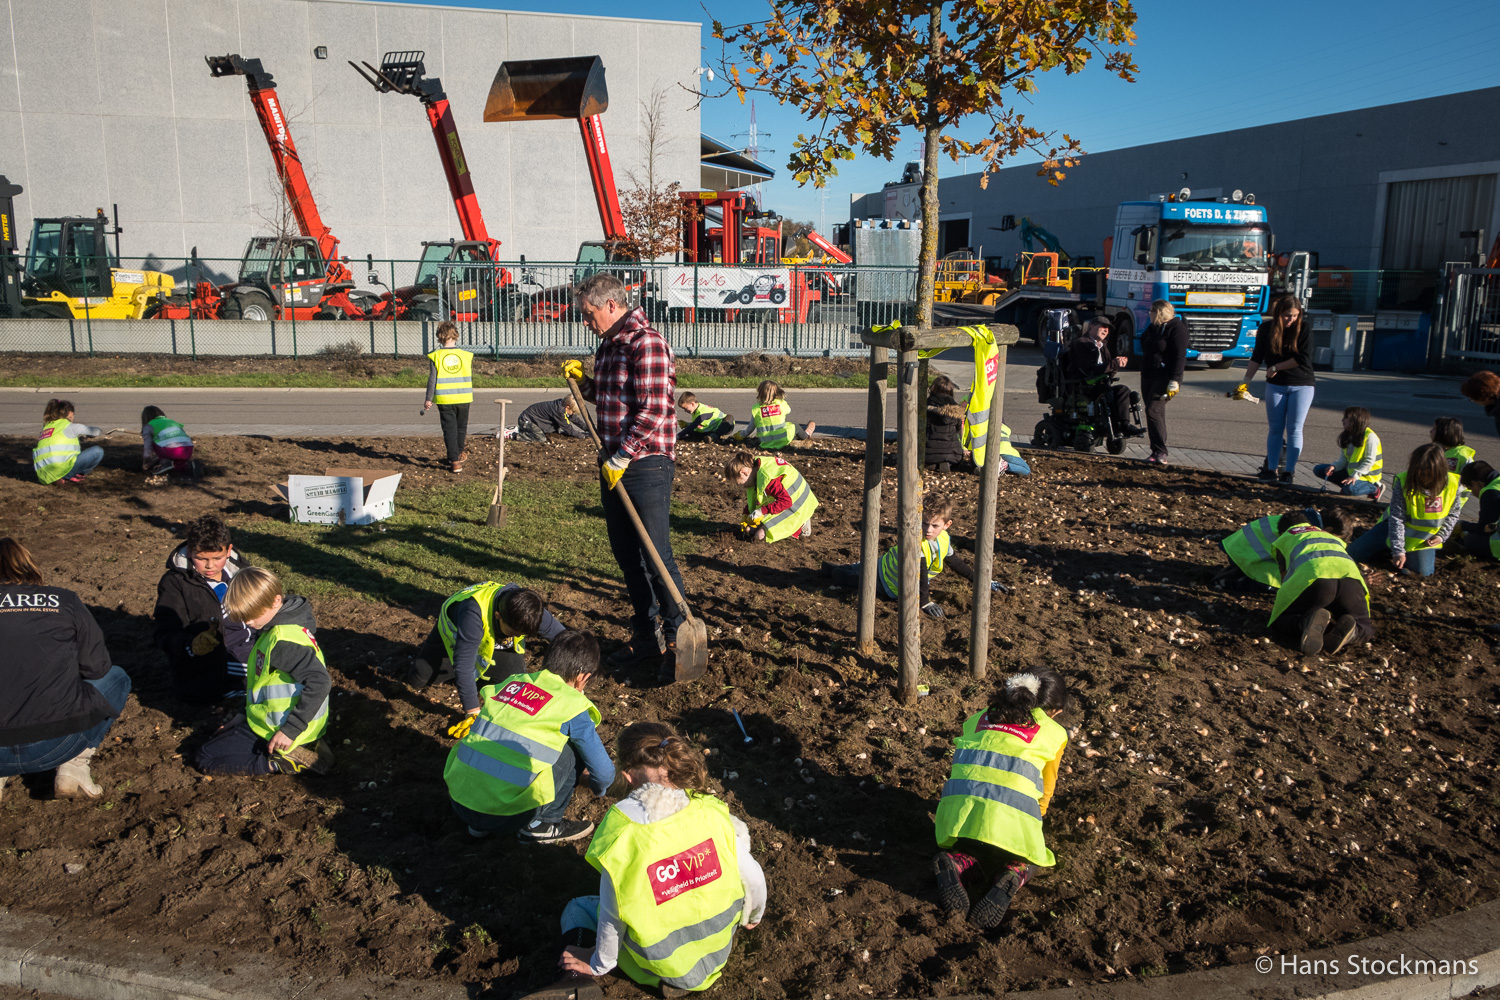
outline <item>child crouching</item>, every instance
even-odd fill
[[[734,453],[725,468],[725,476],[732,484],[746,488],[742,528],[747,537],[772,543],[791,537],[808,538],[812,532],[811,517],[820,504],[804,477],[789,463],[779,456],[757,458],[744,451]]]
[[[1054,792],[1060,762],[1067,743],[1067,731],[1054,719],[1066,706],[1069,694],[1060,675],[1050,668],[1036,667],[1008,678],[989,708],[968,718],[956,743],[950,777],[944,786],[934,822],[939,851],[933,860],[941,906],[952,915],[967,911],[972,922],[987,931],[1000,925],[1016,892],[1028,882],[1032,865],[1051,867],[1056,859],[1045,843],[1042,822]],[[970,907],[969,889],[983,894]]]

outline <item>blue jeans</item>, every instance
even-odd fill
[[[1367,565],[1385,565],[1389,558],[1388,522],[1383,520],[1352,540],[1347,549],[1349,556],[1358,562]],[[1425,547],[1406,552],[1406,568],[1420,576],[1431,576],[1435,571],[1436,548]]]
[[[130,677],[121,667],[113,666],[102,678],[86,681],[101,693],[115,714],[81,732],[24,744],[0,745],[0,777],[43,772],[54,769],[77,756],[85,750],[99,746],[124,705],[131,688]]]
[[[574,789],[580,781],[581,763],[571,744],[566,744],[553,767],[554,800],[535,809],[512,815],[497,815],[479,812],[454,801],[450,803],[456,815],[473,829],[490,833],[514,834],[534,820],[553,825],[563,820]]]
[[[68,475],[73,476],[83,476],[94,470],[102,461],[104,457],[104,451],[101,445],[92,445],[82,449]]]
[[[1370,496],[1377,493],[1380,483],[1355,479],[1340,486],[1340,491],[1343,495],[1362,496]],[[1347,469],[1329,464],[1319,464],[1314,466],[1313,473],[1316,478],[1327,480],[1335,479],[1334,472],[1341,479],[1347,476]]]
[[[601,479],[601,498],[611,550],[622,572],[633,610],[631,626],[634,639],[649,646],[654,644],[655,618],[662,615],[667,642],[675,641],[676,630],[686,619],[667,591],[647,553],[616,491],[605,488]],[[684,589],[670,541],[670,506],[675,467],[672,461],[661,455],[651,455],[631,462],[620,482],[633,504],[661,560],[680,592]]]
[[[1303,447],[1303,426],[1314,397],[1314,386],[1282,386],[1267,382],[1265,398],[1269,428],[1266,447],[1266,468],[1276,471],[1281,459],[1283,436],[1286,444],[1285,470],[1294,471]]]
[[[1002,474],[1024,475],[1030,475],[1032,470],[1027,462],[1018,456],[1010,455],[1003,455],[1004,467],[1000,470]]]
[[[582,929],[592,931],[597,931],[600,896],[592,895],[572,898],[565,906],[561,918],[561,930],[565,936],[571,931]]]

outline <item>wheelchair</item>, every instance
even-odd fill
[[[1066,364],[1067,345],[1082,332],[1075,315],[1070,309],[1054,309],[1044,314],[1040,325],[1044,363],[1038,371],[1036,382],[1039,401],[1050,407],[1050,412],[1037,423],[1033,431],[1032,446],[1043,448],[1072,447],[1079,452],[1089,452],[1102,443],[1110,455],[1122,454],[1125,447],[1124,429],[1115,425],[1110,398],[1118,381],[1115,375],[1107,374],[1088,379],[1078,377]],[[1141,425],[1140,394],[1132,390],[1129,394],[1129,404],[1135,425]]]

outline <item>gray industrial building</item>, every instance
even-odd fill
[[[231,53],[259,59],[273,76],[321,213],[350,257],[416,259],[423,241],[459,237],[459,226],[423,106],[415,97],[377,93],[346,61],[378,63],[386,50],[424,50],[427,75],[441,79],[452,105],[490,235],[501,240],[505,259],[572,260],[581,241],[602,238],[578,125],[568,120],[486,125],[481,116],[496,69],[503,60],[598,54],[605,65],[611,106],[602,117],[620,188],[642,173],[646,154],[641,109],[655,91],[663,92],[668,127],[656,154],[656,173],[666,181],[698,186],[700,152],[699,112],[682,86],[695,84],[700,55],[699,24],[340,0],[0,0],[0,172],[25,188],[15,207],[19,231],[26,234],[33,216],[92,214],[95,207],[119,203],[123,257],[183,258],[194,245],[205,258],[238,258],[248,238],[277,216],[277,188],[271,158],[242,77],[211,78],[203,57]]]
[[[1267,207],[1278,250],[1316,250],[1323,266],[1336,265],[1358,271],[1394,270],[1435,272],[1446,262],[1473,258],[1476,241],[1459,233],[1483,228],[1486,249],[1500,227],[1496,182],[1500,169],[1500,87],[1149,144],[1086,155],[1055,188],[1036,175],[1036,166],[1015,166],[991,175],[983,190],[977,172],[940,180],[940,252],[982,246],[984,255],[1011,257],[1022,249],[1015,232],[1002,230],[1007,218],[1030,220],[1052,232],[1072,255],[1103,259],[1103,240],[1110,235],[1118,202],[1159,198],[1188,186],[1194,198],[1230,196],[1237,188]],[[852,197],[850,218],[919,217],[915,184],[892,184],[880,191]],[[1151,115],[1138,115],[1144,138],[1149,137]]]

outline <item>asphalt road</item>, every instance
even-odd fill
[[[439,435],[435,411],[420,417],[422,390],[228,389],[0,389],[0,433],[29,436],[38,432],[45,401],[63,393],[76,404],[78,419],[105,428],[124,427],[134,434],[142,406],[155,403],[195,434],[327,435]],[[1363,373],[1319,373],[1315,401],[1306,426],[1305,460],[1315,462],[1334,459],[1343,408],[1350,405],[1368,406],[1388,457],[1387,471],[1399,471],[1411,450],[1426,441],[1432,419],[1449,414],[1464,420],[1470,443],[1483,456],[1500,461],[1500,442],[1492,422],[1458,393],[1458,377]],[[1262,405],[1227,399],[1225,393],[1243,379],[1243,367],[1219,371],[1189,369],[1181,394],[1168,405],[1169,442],[1182,447],[1256,455],[1265,449],[1266,425]],[[864,430],[866,401],[864,389],[810,389],[789,391],[796,421],[814,420],[831,431]],[[1032,427],[1045,411],[1035,398],[1034,381],[1041,354],[1028,346],[1012,349],[1006,373],[1006,421],[1021,444],[1029,440]],[[566,394],[562,385],[555,389],[479,390],[471,417],[473,433],[493,433],[500,414],[495,398],[512,399],[508,423],[526,404]],[[753,390],[704,390],[703,399],[745,420],[753,403]],[[972,379],[972,362],[967,352],[954,351],[932,362],[965,387]],[[887,429],[895,429],[895,390],[888,395]],[[1126,385],[1137,386],[1137,375],[1126,373]],[[1252,388],[1258,397],[1264,390],[1259,378]]]

